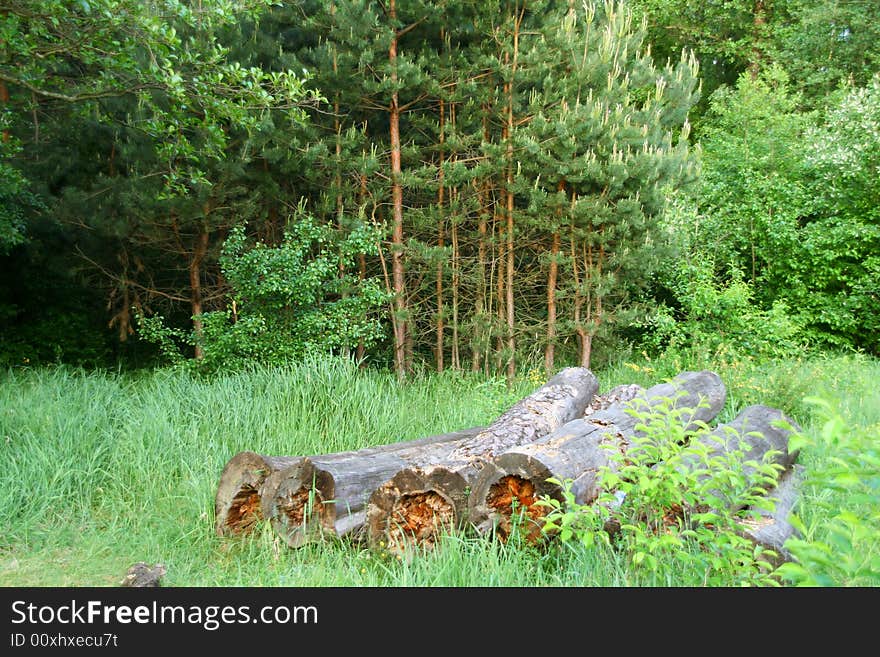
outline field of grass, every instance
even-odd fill
[[[267,528],[240,539],[214,536],[213,499],[222,466],[238,451],[251,450],[274,455],[320,454],[419,437],[488,423],[543,381],[535,372],[508,388],[503,381],[467,374],[427,374],[401,385],[388,373],[358,369],[342,360],[319,361],[203,379],[171,369],[145,373],[88,372],[62,367],[5,371],[0,381],[0,586],[114,586],[134,561],[166,564],[165,586],[689,586],[702,584],[705,573],[684,571],[677,562],[650,570],[632,567],[625,555],[606,548],[570,548],[568,544],[539,548],[464,535],[448,535],[433,552],[408,562],[384,558],[358,545],[336,539],[289,550]],[[728,386],[728,401],[718,420],[727,421],[748,403],[764,403],[784,410],[803,427],[807,436],[820,436],[824,421],[806,398],[817,395],[829,401],[848,425],[880,441],[880,362],[851,356],[759,363],[747,361],[700,365],[717,370]],[[845,495],[816,484],[806,484],[798,511],[810,541],[825,541],[829,522],[844,509],[854,511]],[[597,372],[602,391],[622,382],[654,385],[685,369],[677,362],[622,362]],[[880,586],[880,573],[871,567],[880,553],[876,524],[857,550],[867,565],[836,584]],[[799,461],[809,470],[820,469],[834,457],[832,444],[820,443],[803,448]],[[866,514],[877,523],[876,508]]]

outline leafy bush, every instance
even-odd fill
[[[157,345],[171,363],[184,364],[209,372],[224,368],[237,368],[250,363],[275,363],[300,359],[311,353],[336,353],[362,345],[368,348],[384,336],[378,311],[389,299],[376,280],[357,276],[354,264],[358,254],[374,252],[378,241],[377,230],[360,221],[344,236],[319,223],[300,206],[288,224],[283,241],[277,246],[250,242],[242,225],[234,228],[226,239],[220,261],[223,274],[233,289],[227,309],[201,314],[201,330],[188,332],[168,327],[161,317],[139,318],[139,332],[143,338]],[[203,356],[197,361],[187,361],[180,347],[200,348]]]
[[[698,262],[678,264],[669,277],[672,290],[676,297],[677,309],[660,304],[641,321],[646,333],[645,346],[656,353],[665,353],[669,356],[682,355],[687,361],[697,357],[720,361],[748,357],[763,359],[792,357],[803,353],[805,339],[798,317],[792,313],[784,300],[776,300],[769,310],[760,309],[754,301],[752,287],[735,268],[730,269],[726,282],[715,277],[713,262],[708,258]]]
[[[829,518],[816,535],[796,516],[802,538],[790,538],[785,545],[795,559],[781,566],[777,573],[786,581],[803,586],[880,586],[880,554],[877,550],[880,537],[880,425],[866,428],[849,425],[828,400],[814,397],[807,400],[817,409],[822,425],[817,437],[802,436],[803,443],[820,453],[827,453],[821,464],[808,472],[807,482],[822,491],[831,493],[830,498],[818,499],[813,503],[824,506],[828,512],[824,517]],[[845,503],[839,506],[834,503],[840,496],[845,496]]]
[[[705,424],[689,434],[686,428],[692,409],[675,409],[668,401],[655,407],[633,408],[628,411],[637,419],[636,432],[624,454],[610,444],[610,465],[599,469],[600,492],[594,503],[578,504],[571,491],[571,481],[552,481],[563,488],[563,502],[546,497],[538,503],[549,508],[542,531],[563,541],[576,541],[589,548],[601,543],[626,554],[633,568],[654,571],[665,565],[696,574],[704,585],[724,585],[732,582],[753,585],[773,585],[771,558],[775,555],[743,535],[742,522],[773,503],[763,493],[777,481],[780,466],[769,463],[770,452],[761,463],[744,460],[745,447],[714,455],[706,444],[693,438],[710,430]]]

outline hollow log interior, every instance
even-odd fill
[[[455,517],[453,505],[434,490],[402,495],[394,504],[391,515],[391,526],[388,532],[389,550],[399,552],[404,550],[407,545],[418,545],[429,549],[433,547],[441,531],[452,526]]]
[[[539,499],[536,493],[536,487],[532,481],[516,475],[507,475],[491,486],[487,498],[487,505],[497,514],[498,520],[496,535],[502,540],[507,540],[514,528],[514,513],[518,514],[517,521],[525,533],[525,538],[530,542],[537,542],[541,534],[540,520],[547,512],[546,507],[535,504]]]
[[[239,491],[234,497],[225,520],[226,527],[232,534],[243,534],[253,529],[256,524],[263,520],[261,508],[261,498],[257,489],[249,485],[243,485]]]
[[[324,501],[320,493],[312,488],[302,486],[295,491],[283,497],[279,502],[279,509],[288,519],[290,528],[303,527],[311,518],[314,513],[322,513],[324,509]]]

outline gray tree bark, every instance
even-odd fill
[[[355,450],[315,456],[269,456],[250,451],[239,452],[228,461],[221,474],[215,496],[215,530],[218,535],[230,535],[247,533],[265,518],[266,501],[275,494],[281,473],[296,468],[305,468],[305,463],[317,460],[321,463],[329,465],[336,462],[344,463],[352,459],[379,458],[398,451],[417,450],[429,445],[445,441],[462,439],[476,434],[485,427],[477,427],[452,433],[434,435],[415,439]]]

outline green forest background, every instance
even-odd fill
[[[626,355],[699,354],[717,359],[784,357],[832,349],[880,355],[880,4],[865,0],[734,0],[699,3],[671,0],[591,3],[531,0],[239,1],[10,0],[0,15],[0,267],[0,364],[17,367],[51,363],[130,368],[172,363],[205,372],[297,360],[312,352],[342,354],[407,377],[419,369],[455,369],[507,376],[577,364],[597,367]]]

